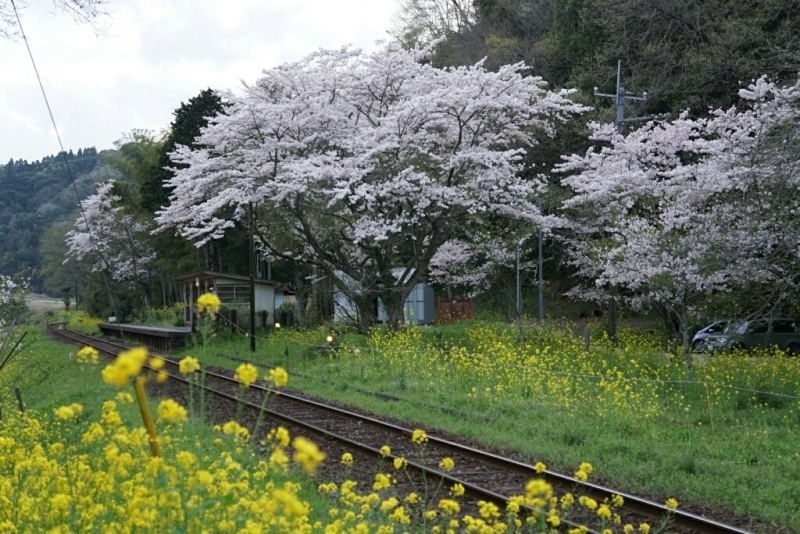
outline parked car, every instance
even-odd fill
[[[731,321],[721,333],[709,335],[706,341],[707,349],[713,351],[726,351],[737,350],[746,351],[757,348],[767,348],[775,345],[780,349],[786,351],[795,356],[800,355],[800,329],[796,320],[789,318],[765,318],[759,319]]]
[[[725,320],[718,320],[709,324],[695,333],[692,342],[692,349],[698,353],[703,353],[706,348],[706,340],[710,335],[721,334],[727,325],[729,321]]]

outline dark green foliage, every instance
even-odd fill
[[[210,89],[204,89],[199,95],[189,99],[188,103],[183,103],[174,113],[175,119],[170,126],[170,131],[163,143],[153,170],[146,180],[140,183],[141,203],[142,208],[153,213],[168,204],[170,190],[164,187],[164,181],[168,180],[174,176],[167,168],[176,166],[169,160],[169,153],[173,152],[177,146],[182,145],[197,148],[195,141],[202,128],[206,126],[209,118],[214,116],[223,111],[224,107],[220,98]]]
[[[0,251],[0,273],[9,275],[24,272],[32,272],[40,269],[39,241],[45,229],[55,221],[64,219],[77,208],[77,201],[64,160],[65,154],[58,154],[30,163],[24,160],[10,160],[6,165],[0,166]],[[98,151],[93,147],[78,150],[77,156],[70,150],[66,154],[80,197],[84,198],[91,192],[93,184],[101,175],[108,172],[108,168],[100,163]],[[35,274],[32,279],[33,290],[39,291],[43,289],[41,275]]]
[[[614,92],[617,60],[623,61],[623,85],[628,91],[649,93],[650,102],[630,114],[674,113],[687,108],[700,115],[709,107],[729,107],[737,102],[739,88],[764,74],[779,79],[794,79],[798,70],[797,44],[800,33],[800,0],[767,0],[762,2],[719,0],[700,2],[689,0],[553,0],[549,2],[532,2],[528,0],[476,0],[475,5],[475,23],[459,34],[450,36],[436,59],[441,64],[469,63],[485,56],[489,67],[522,60],[533,67],[533,71],[557,87],[578,87],[587,98],[596,85],[605,93]],[[600,106],[612,107],[598,100]]]

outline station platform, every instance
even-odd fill
[[[191,335],[191,326],[180,327],[157,325],[146,325],[103,323],[97,326],[105,336],[123,339],[129,345],[142,344],[156,351],[166,352],[184,345],[184,338]]]

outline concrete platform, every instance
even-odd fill
[[[159,325],[146,325],[104,323],[98,326],[103,335],[123,339],[128,345],[144,345],[156,351],[166,352],[184,345],[184,337],[191,335],[191,326],[179,327]]]

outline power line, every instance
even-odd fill
[[[24,31],[14,0],[10,0],[24,42],[27,50],[42,94],[61,150],[61,154],[66,166],[72,187],[77,199],[80,211],[88,232],[91,245],[95,252],[101,259],[104,264],[109,267],[108,262],[98,248],[90,225],[82,204],[64,146],[59,133],[50,104],[48,99],[25,32]],[[118,317],[117,311],[104,270],[101,270],[101,274],[109,299],[112,309],[116,317]],[[122,333],[123,344],[124,342],[124,333]]]

